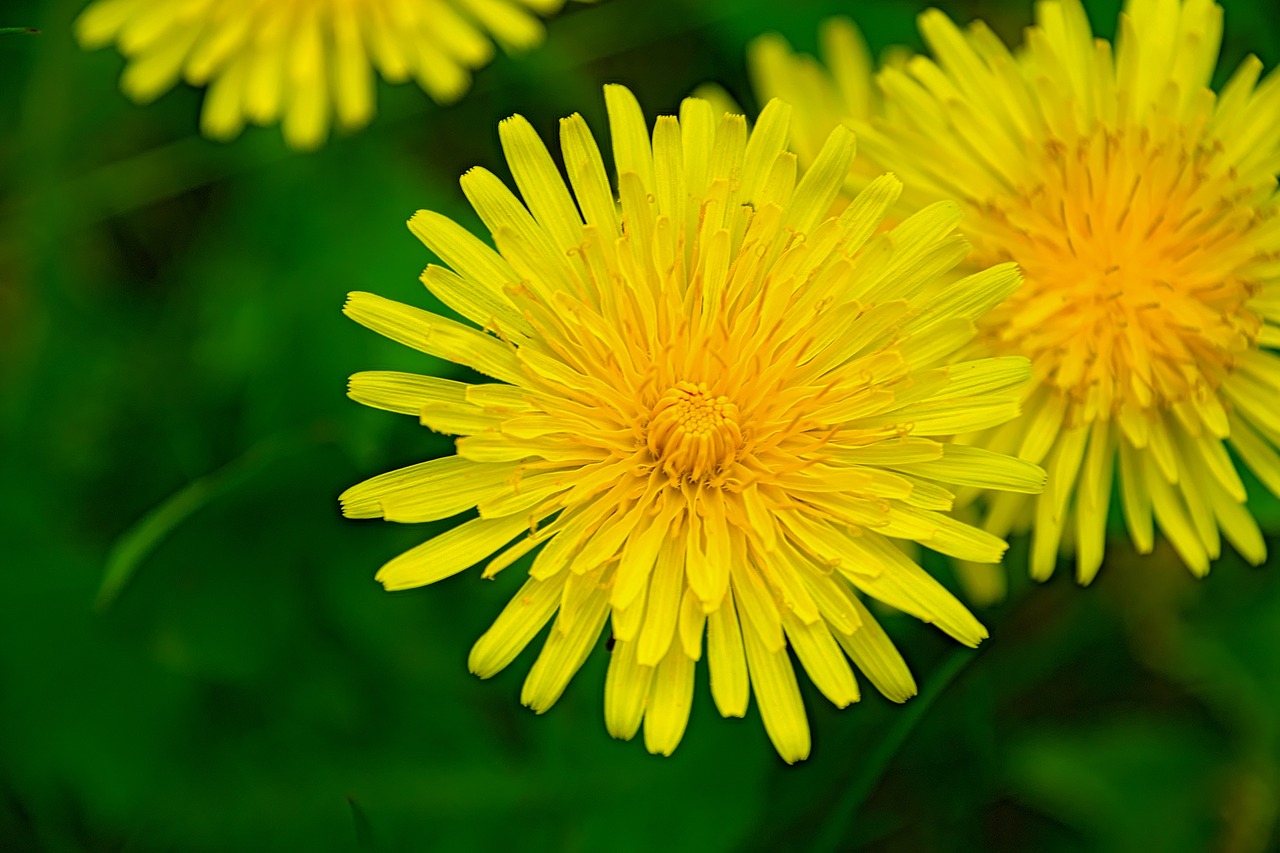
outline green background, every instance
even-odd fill
[[[1225,555],[1207,580],[1195,583],[1164,546],[1145,560],[1118,542],[1095,585],[1080,591],[1065,570],[1036,588],[1021,577],[1027,543],[1014,541],[1010,601],[981,614],[994,637],[975,653],[904,617],[884,620],[922,683],[921,696],[898,708],[869,690],[861,704],[837,713],[806,683],[814,758],[790,768],[774,755],[753,708],[745,721],[718,718],[701,672],[686,740],[669,760],[607,737],[602,721],[603,647],[544,718],[518,705],[530,652],[488,683],[467,674],[465,654],[520,581],[515,572],[486,583],[473,571],[425,589],[389,595],[371,579],[379,564],[437,530],[341,520],[336,493],[368,475],[449,451],[449,441],[400,416],[364,409],[343,397],[345,376],[360,369],[447,369],[363,330],[339,314],[345,292],[360,289],[428,306],[418,275],[430,256],[403,225],[416,208],[434,208],[475,226],[455,179],[480,163],[503,173],[495,124],[518,110],[546,135],[573,110],[603,131],[602,82],[629,83],[650,115],[673,111],[686,91],[713,78],[751,105],[743,64],[745,41],[769,28],[810,49],[821,17],[854,8],[872,46],[915,45],[916,2],[763,2],[759,0],[617,0],[572,9],[551,23],[548,43],[520,60],[498,59],[459,106],[438,109],[416,88],[381,86],[375,124],[307,156],[286,151],[274,127],[222,145],[195,136],[200,93],[183,85],[146,108],[132,105],[116,89],[122,61],[116,51],[80,52],[67,32],[80,2],[5,0],[0,26],[39,26],[42,36],[0,36],[0,706],[0,850],[563,850],[734,849],[1259,851],[1280,846],[1280,572]],[[1280,17],[1272,0],[1228,0],[1222,74],[1252,50],[1272,68],[1280,58]],[[1011,40],[1030,19],[1030,3],[942,2],[960,20],[980,15]],[[1255,511],[1278,533],[1280,508],[1251,482]],[[94,607],[109,564],[124,582],[111,606]],[[1112,34],[1117,2],[1089,3],[1099,33]]]

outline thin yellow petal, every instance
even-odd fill
[[[841,708],[859,700],[860,695],[846,656],[832,636],[825,623],[819,622],[808,625],[789,615],[784,617],[786,632],[792,646],[810,678],[818,688],[836,707]]]
[[[522,687],[521,702],[540,714],[548,710],[560,697],[571,679],[581,667],[599,636],[608,614],[608,593],[597,585],[588,599],[582,603],[569,631],[565,632],[553,627],[541,653],[531,669]]]
[[[522,373],[514,351],[495,338],[451,320],[413,307],[367,293],[352,292],[343,310],[351,318],[380,334],[425,353],[471,367],[482,373],[507,382],[520,383]]]
[[[376,579],[388,590],[408,589],[433,583],[458,573],[490,555],[528,527],[527,520],[517,517],[499,519],[473,519],[435,537],[388,562],[377,572]]]
[[[605,715],[606,727],[610,735],[617,739],[630,740],[638,730],[650,701],[654,671],[652,667],[641,666],[636,663],[634,643],[616,640],[612,649],[605,687]]]
[[[560,603],[565,575],[543,581],[529,578],[491,626],[475,643],[468,658],[468,666],[471,672],[482,678],[489,678],[501,671],[515,659],[550,620]]]
[[[849,598],[851,605],[860,616],[859,628],[850,633],[833,631],[833,636],[861,671],[884,696],[892,701],[901,703],[917,694],[917,687],[909,670],[897,649],[879,624],[856,596],[850,593]]]
[[[655,671],[644,722],[644,737],[646,749],[653,754],[670,755],[678,745],[685,732],[691,708],[694,685],[694,661],[685,655],[678,644],[672,644],[667,654]]]
[[[785,649],[772,651],[758,633],[749,629],[744,632],[744,640],[752,687],[767,733],[783,760],[792,764],[808,757],[811,744],[809,727],[792,666]]]
[[[665,541],[658,553],[649,585],[648,607],[637,645],[637,660],[642,666],[657,666],[665,658],[674,638],[684,586],[684,544],[681,537],[671,537]]]
[[[749,699],[749,681],[741,629],[734,602],[734,596],[729,593],[720,608],[711,612],[707,618],[707,654],[712,696],[721,715],[725,717],[741,717],[745,715]]]

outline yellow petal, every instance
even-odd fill
[[[468,658],[468,666],[471,672],[482,678],[489,678],[501,671],[515,659],[550,620],[560,603],[565,575],[543,581],[528,579],[491,626],[475,643]]]
[[[490,555],[528,527],[526,520],[518,517],[499,519],[473,519],[433,538],[388,562],[377,572],[376,579],[388,590],[401,590],[430,584],[458,573]]]
[[[811,743],[809,727],[792,666],[785,649],[771,650],[757,631],[747,629],[743,634],[752,687],[767,732],[778,753],[787,763],[792,764],[808,757]]]
[[[839,709],[859,700],[860,696],[854,677],[844,653],[833,638],[825,623],[821,621],[808,625],[789,615],[784,615],[784,624],[790,643],[815,686]]]
[[[616,640],[612,650],[605,686],[605,714],[606,728],[611,736],[617,739],[630,740],[638,730],[650,700],[654,669],[636,664],[634,643]]]
[[[691,707],[694,684],[694,661],[685,655],[678,644],[672,644],[666,656],[655,671],[644,721],[644,736],[646,749],[653,754],[670,755],[678,745],[686,728]]]
[[[583,603],[579,612],[574,615],[572,626],[568,631],[560,631],[554,625],[538,658],[531,669],[522,687],[521,702],[541,715],[557,701],[572,678],[581,667],[601,632],[609,611],[607,592],[597,585],[592,593]]]

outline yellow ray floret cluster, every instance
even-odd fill
[[[985,527],[998,535],[1030,526],[1033,537],[1032,574],[1048,578],[1060,550],[1075,551],[1078,579],[1088,583],[1101,566],[1113,481],[1118,476],[1123,514],[1137,549],[1152,550],[1156,523],[1192,571],[1203,575],[1220,552],[1222,535],[1254,564],[1266,554],[1227,444],[1269,489],[1280,494],[1280,405],[1280,361],[1268,350],[1280,343],[1280,237],[1275,176],[1280,167],[1280,76],[1259,83],[1261,64],[1247,58],[1217,97],[1208,87],[1219,52],[1222,12],[1211,0],[1131,0],[1122,14],[1117,45],[1094,38],[1078,0],[1041,2],[1021,53],[1013,54],[979,21],[963,32],[936,10],[921,16],[921,30],[935,58],[918,57],[879,74],[885,105],[859,129],[872,162],[891,165],[904,179],[908,206],[954,197],[965,211],[963,230],[974,241],[973,266],[1013,259],[1024,271],[1026,286],[982,322],[981,353],[1028,355],[1035,369],[1022,420],[963,440],[1046,464],[1050,485],[1041,498],[994,496]]]
[[[265,125],[281,121],[286,141],[295,148],[311,148],[323,143],[333,123],[349,130],[365,126],[374,114],[374,69],[392,84],[413,80],[439,103],[460,97],[470,85],[470,70],[484,65],[493,57],[493,39],[508,51],[528,48],[541,40],[544,30],[537,16],[556,13],[565,0],[95,0],[76,21],[76,35],[86,48],[116,43],[128,61],[120,86],[132,99],[147,103],[183,79],[195,86],[209,85],[201,120],[203,133],[216,139],[234,138],[248,122]]]
[[[944,286],[939,278],[967,253],[952,203],[932,204],[888,233],[874,233],[901,188],[891,175],[876,181],[838,217],[828,216],[854,156],[853,136],[838,128],[804,174],[785,147],[791,110],[779,101],[768,104],[751,134],[742,115],[715,115],[707,101],[688,99],[677,117],[660,117],[651,133],[631,92],[607,86],[617,196],[591,132],[577,114],[562,121],[560,139],[569,187],[529,123],[517,115],[501,124],[501,141],[522,200],[485,168],[468,171],[461,186],[496,242],[497,252],[442,215],[420,211],[409,226],[447,266],[429,266],[422,281],[443,302],[480,328],[365,293],[353,293],[344,311],[359,323],[425,353],[467,366],[497,381],[473,384],[402,373],[373,372],[354,375],[349,394],[366,405],[417,416],[430,429],[457,435],[457,454],[375,477],[341,495],[347,516],[426,522],[476,509],[479,514],[384,565],[377,577],[389,590],[428,585],[486,559],[489,578],[536,549],[527,582],[471,652],[470,669],[485,678],[506,667],[554,616],[549,635],[523,687],[522,702],[543,713],[556,701],[608,626],[614,639],[604,702],[607,729],[628,739],[642,726],[648,750],[669,754],[684,735],[703,638],[715,704],[725,716],[743,716],[753,691],[766,728],[783,759],[794,762],[809,754],[809,731],[787,646],[825,696],[842,708],[860,697],[849,660],[887,697],[901,702],[915,693],[913,677],[859,596],[870,595],[975,646],[987,632],[956,599],[892,544],[892,536],[963,558],[994,563],[1006,549],[1001,539],[952,520],[950,484],[1037,491],[1045,474],[1035,465],[938,438],[1014,418],[1029,362],[1017,356],[957,362],[952,355],[976,335],[976,321],[1018,287],[1019,273],[1008,263]]]

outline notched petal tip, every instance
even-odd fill
[[[423,226],[424,222],[432,212],[424,209],[417,209],[406,221],[406,225],[413,233],[418,234],[418,230]]]
[[[346,296],[342,308],[343,313],[350,316],[352,310],[358,307],[358,303],[364,300],[374,297],[374,294],[362,291],[350,291]]]
[[[482,679],[489,679],[504,667],[498,666],[493,666],[492,655],[488,649],[490,634],[487,632],[479,637],[472,647],[468,656],[467,664],[469,672]]]
[[[511,132],[511,128],[520,126],[531,127],[530,121],[519,113],[514,113],[499,121],[499,133],[507,132]]]

